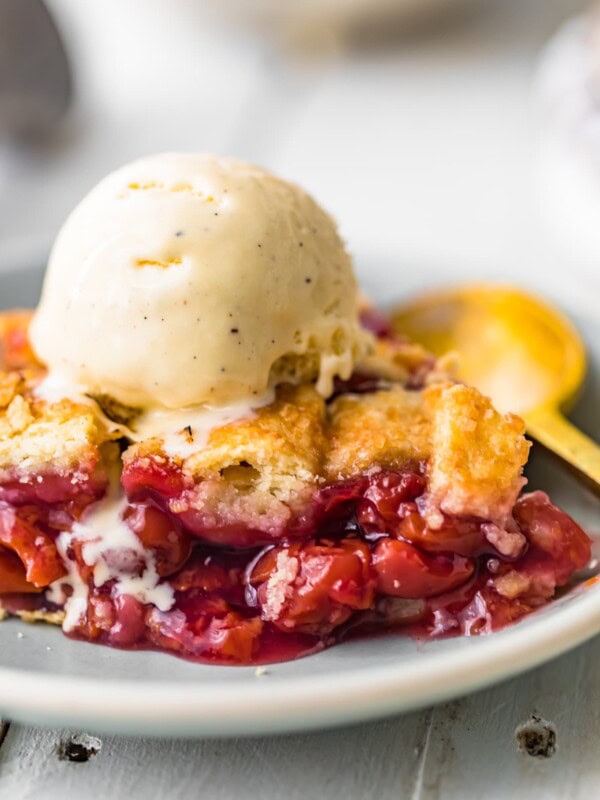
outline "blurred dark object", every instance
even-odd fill
[[[0,0],[0,136],[23,137],[37,137],[52,127],[67,109],[72,93],[71,75],[68,60],[58,31],[45,5],[39,0]]]

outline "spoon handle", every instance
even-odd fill
[[[579,475],[593,492],[600,497],[600,446],[568,421],[559,411],[552,409],[539,408],[525,415],[527,430],[530,436],[550,451],[566,462],[569,467]]]

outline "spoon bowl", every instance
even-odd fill
[[[563,413],[571,408],[582,387],[587,367],[585,347],[576,329],[565,316],[541,299],[510,286],[484,285],[467,285],[424,295],[391,312],[395,330],[421,343],[436,355],[456,350],[460,361],[459,378],[490,396],[501,411],[518,413],[524,418],[530,435],[562,459],[583,478],[600,495],[600,448],[564,418]]]

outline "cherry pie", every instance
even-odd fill
[[[120,647],[168,651],[193,660],[243,664],[282,660],[313,652],[358,632],[396,629],[427,637],[484,634],[515,620],[549,601],[591,557],[587,534],[541,492],[520,495],[529,448],[520,418],[499,414],[480,392],[452,380],[450,360],[436,361],[421,348],[393,336],[384,319],[369,311],[363,321],[377,336],[376,351],[325,401],[310,384],[278,387],[275,401],[248,418],[220,426],[196,446],[191,426],[187,458],[173,458],[158,438],[133,443],[122,435],[128,411],[105,398],[51,402],[35,392],[46,371],[34,358],[27,339],[28,312],[6,312],[0,319],[0,614],[61,624],[69,636]],[[103,509],[117,506],[119,525],[103,527]]]

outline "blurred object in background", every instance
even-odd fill
[[[29,147],[8,147],[0,140],[0,264],[45,259],[48,248],[64,218],[87,191],[107,172],[140,155],[165,150],[228,152],[234,131],[239,130],[263,71],[263,56],[253,41],[207,24],[204,0],[45,0],[45,4],[56,23],[68,53],[73,79],[73,102],[68,115],[52,137],[45,137]],[[34,63],[31,39],[28,44],[21,42],[22,58]],[[39,5],[31,0],[12,0],[12,6]]]
[[[38,136],[49,130],[65,112],[70,100],[71,86],[69,66],[59,34],[46,8],[40,0],[0,0],[0,137],[8,135],[15,138]]]
[[[246,42],[230,38],[226,41],[207,25],[205,0],[45,0],[67,43],[74,67],[76,106],[85,114],[110,114],[120,118],[135,114],[185,114],[223,93],[225,87],[242,78],[240,66],[247,48]]]
[[[371,35],[376,35],[386,28],[392,28],[395,34],[405,33],[424,23],[429,23],[439,16],[446,16],[474,2],[473,0],[211,0],[211,4],[219,15],[238,25],[250,26],[254,30],[301,50],[334,50],[345,43]]]
[[[596,5],[581,15],[566,21],[545,49],[536,82],[536,92],[541,111],[541,143],[540,154],[542,211],[548,223],[549,232],[562,244],[568,256],[594,275],[600,270],[600,5]]]
[[[535,263],[557,276],[569,262],[540,224],[533,194],[531,76],[541,46],[562,19],[579,11],[587,0],[44,0],[65,42],[73,72],[74,92],[72,108],[54,135],[25,148],[0,145],[0,265],[41,261],[67,213],[106,172],[140,155],[169,150],[231,153],[256,162],[306,186],[336,215],[371,291],[377,291],[378,262],[400,270],[405,291],[446,279],[448,274],[506,280],[511,276],[536,284],[533,270],[523,270],[523,264]],[[322,25],[342,45],[316,58],[285,46],[294,30],[318,31]],[[30,39],[17,55],[34,63],[34,48]],[[34,5],[31,0],[11,0],[19,9]]]

